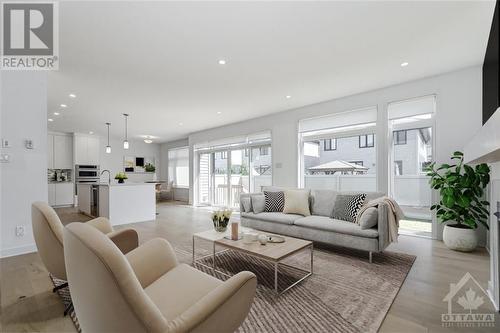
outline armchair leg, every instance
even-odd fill
[[[369,251],[369,262],[372,263],[372,251]]]
[[[68,283],[66,283],[68,282],[64,283],[60,285],[53,288],[53,292],[55,293],[55,292],[68,286]]]
[[[72,311],[74,307],[73,308],[73,304],[72,302],[65,308],[64,312],[64,316],[66,316]]]

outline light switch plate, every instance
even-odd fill
[[[26,139],[25,141],[25,145],[26,149],[34,149],[34,143],[32,139]]]
[[[11,148],[11,144],[9,140],[7,139],[2,139],[2,148]]]

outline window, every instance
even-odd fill
[[[168,180],[172,182],[174,186],[189,187],[189,150],[186,146],[185,148],[171,149],[168,152]]]
[[[333,138],[335,139],[325,139],[324,142],[324,151],[329,151],[336,150],[337,148],[337,139]]]
[[[394,145],[403,145],[407,144],[407,131],[405,130],[400,130],[392,132],[394,133],[393,135]]]
[[[269,147],[265,146],[267,147],[260,147],[260,154],[261,156],[265,156],[269,155]]]
[[[364,135],[360,135],[359,138],[359,148],[369,148],[374,147],[374,134],[366,134]]]
[[[227,159],[227,151],[220,151],[222,152],[217,152],[216,155],[216,159],[225,160]]]

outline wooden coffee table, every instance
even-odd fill
[[[212,230],[193,234],[193,264],[197,263],[210,268],[215,272],[216,270],[216,255],[227,250],[232,250],[244,253],[269,262],[273,264],[274,268],[274,289],[277,294],[281,294],[287,291],[313,274],[313,243],[310,241],[279,235],[285,239],[285,243],[269,243],[262,245],[258,242],[253,242],[249,244],[245,243],[241,240],[235,241],[223,238],[229,233],[217,233]],[[280,292],[278,289],[278,271],[280,265],[289,267],[306,273],[304,276]],[[195,257],[195,240],[197,238],[205,240],[213,243],[213,250],[211,255],[213,259],[211,268],[199,261],[210,256],[205,256],[198,258]],[[299,267],[289,265],[282,262],[285,259],[306,249],[310,249],[310,270],[305,270]],[[216,246],[223,247],[223,251],[216,252]],[[254,231],[250,229],[245,229],[242,231]],[[226,275],[224,272],[218,271],[217,272]],[[274,234],[264,233],[267,235],[276,235]],[[259,231],[254,232],[259,233]]]

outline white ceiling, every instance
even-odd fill
[[[137,2],[83,2],[60,2],[60,70],[49,73],[49,116],[54,119],[48,129],[57,131],[106,133],[105,122],[111,122],[112,136],[123,137],[124,128],[123,113],[129,113],[129,137],[137,137],[149,134],[157,137],[156,143],[184,137],[193,132],[289,109],[482,63],[494,8],[494,1],[422,2]],[[218,65],[218,59],[227,59],[227,65]],[[68,98],[68,93],[76,93],[77,99]],[[401,62],[409,62],[407,67],[400,67]],[[69,105],[61,111],[60,103]],[[51,115],[60,110],[61,116]]]

